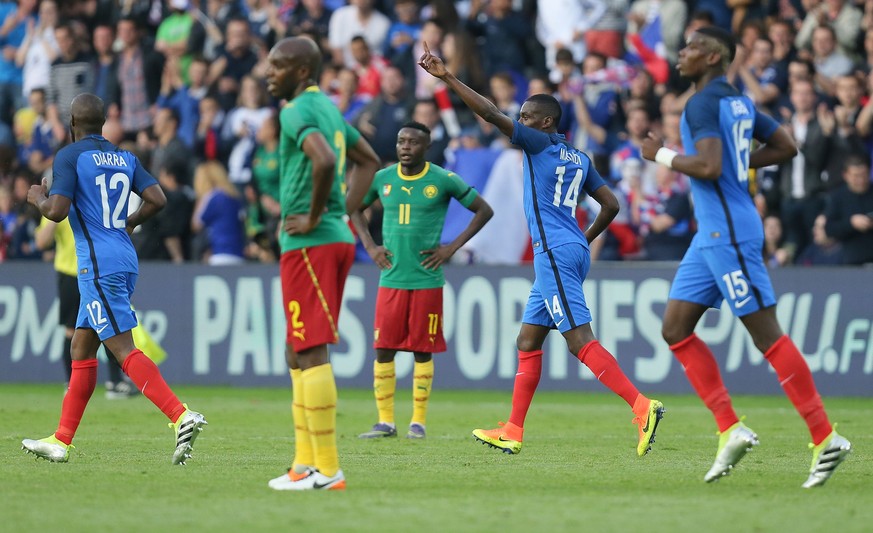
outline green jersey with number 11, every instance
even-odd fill
[[[364,200],[365,205],[380,199],[384,209],[382,225],[383,244],[393,255],[389,258],[393,267],[382,271],[379,286],[400,289],[423,289],[443,287],[444,283],[442,268],[432,270],[424,268],[421,263],[426,257],[421,251],[438,247],[450,199],[455,198],[467,208],[478,197],[478,193],[457,175],[431,163],[426,163],[421,173],[410,176],[404,175],[398,163],[376,173],[373,183]]]

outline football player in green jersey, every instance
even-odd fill
[[[273,96],[287,100],[280,112],[280,199],[282,220],[280,273],[287,326],[286,349],[293,387],[293,412],[295,424],[295,459],[288,473],[269,481],[269,487],[278,490],[340,490],[345,488],[345,478],[339,466],[336,444],[336,387],[326,345],[339,342],[338,321],[344,285],[354,257],[354,237],[344,218],[347,213],[357,209],[379,166],[378,156],[357,131],[344,121],[341,112],[319,89],[316,81],[322,57],[317,45],[309,38],[287,38],[276,44],[268,56],[267,87]],[[346,158],[355,163],[346,177]]]
[[[392,437],[397,435],[394,419],[395,367],[394,359],[397,351],[414,352],[413,395],[413,414],[407,438],[424,438],[427,407],[434,373],[432,354],[447,350],[442,331],[443,264],[487,223],[494,212],[475,190],[455,174],[425,160],[425,154],[431,143],[430,130],[422,124],[410,121],[398,131],[396,150],[399,162],[378,172],[363,200],[364,208],[379,200],[383,208],[383,245],[377,245],[370,234],[362,209],[352,215],[352,221],[369,255],[382,270],[376,304],[374,335],[376,358],[374,365],[374,389],[379,417],[378,423],[360,438]],[[440,239],[449,203],[453,197],[475,214],[468,226],[450,244],[440,245]]]

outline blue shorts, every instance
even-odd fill
[[[137,274],[121,272],[88,280],[79,279],[80,303],[76,324],[76,328],[90,328],[96,332],[101,341],[132,329],[137,325],[137,320],[134,312],[131,307],[131,299],[137,278]]]
[[[590,267],[590,252],[580,244],[566,244],[534,256],[535,280],[526,305],[522,322],[557,329],[563,333],[584,324],[591,322],[591,316],[586,304],[582,286]]]
[[[763,261],[762,240],[752,240],[740,243],[706,247],[692,247],[688,249],[679,266],[669,294],[670,299],[687,301],[711,307],[719,307],[726,298],[735,316],[741,317],[774,305],[776,300],[769,275]]]

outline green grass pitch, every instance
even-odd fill
[[[806,430],[785,397],[735,397],[737,410],[758,433],[762,444],[747,456],[732,475],[710,486],[701,480],[714,457],[717,442],[711,417],[695,396],[660,396],[667,409],[653,451],[645,458],[635,457],[636,432],[628,406],[611,394],[539,393],[527,420],[524,450],[513,457],[473,442],[471,429],[492,426],[508,415],[510,392],[440,391],[438,382],[431,401],[426,441],[410,441],[402,437],[412,409],[408,383],[398,387],[397,412],[401,438],[363,441],[355,437],[375,423],[375,408],[370,390],[339,390],[338,431],[341,465],[348,479],[348,491],[333,493],[278,493],[266,488],[267,480],[282,473],[292,459],[290,389],[247,389],[227,387],[177,387],[180,396],[209,420],[186,467],[170,466],[174,437],[161,414],[145,399],[106,401],[99,386],[85,415],[68,464],[52,464],[21,452],[21,438],[42,438],[55,429],[61,401],[60,386],[0,385],[0,531],[112,532],[155,531],[413,531],[638,532],[757,531],[840,533],[873,530],[872,400],[826,398],[827,408],[856,449],[824,488],[801,490],[811,458]]]

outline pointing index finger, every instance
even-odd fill
[[[431,55],[431,53],[427,44],[427,42],[423,40],[422,42],[424,51],[427,55]]]

